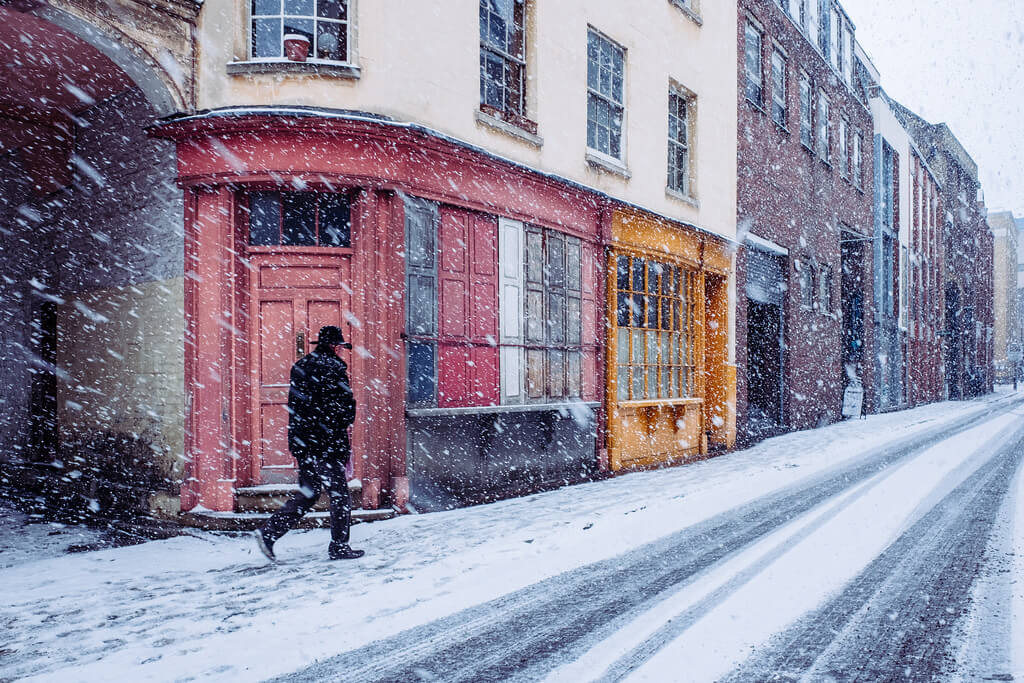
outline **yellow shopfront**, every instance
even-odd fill
[[[729,284],[731,258],[727,243],[710,235],[636,211],[616,211],[612,223],[612,246],[609,256],[608,302],[609,318],[607,391],[609,467],[613,470],[679,462],[705,455],[712,446],[730,447],[735,439],[735,366],[730,363]]]

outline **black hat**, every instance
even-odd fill
[[[352,349],[352,344],[344,341],[342,330],[336,326],[325,326],[320,329],[317,344],[338,345],[348,349]]]

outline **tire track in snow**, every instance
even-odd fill
[[[894,680],[927,681],[947,679],[954,671],[956,650],[951,638],[956,621],[969,612],[973,583],[979,574],[986,547],[1000,509],[1024,457],[1024,428],[1018,428],[995,454],[906,531],[831,600],[776,637],[765,651],[755,654],[723,681],[786,681],[811,680],[862,681]]]
[[[909,436],[855,460],[616,557],[566,572],[483,604],[331,658],[273,681],[315,681],[342,675],[347,681],[405,681],[416,680],[483,681],[534,680],[580,655],[700,573],[831,498],[853,488],[875,474],[985,420],[1013,409],[1022,401],[1017,399],[995,402],[923,434]]]

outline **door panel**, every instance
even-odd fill
[[[359,332],[350,321],[359,322],[352,311],[352,295],[341,287],[341,282],[351,282],[351,256],[313,256],[298,254],[254,255],[253,264],[259,275],[249,292],[257,315],[251,321],[250,339],[253,345],[250,353],[252,385],[256,388],[252,397],[253,430],[251,479],[253,484],[275,484],[294,483],[297,479],[296,463],[287,446],[287,400],[291,365],[313,349],[320,327],[327,325],[341,326],[347,341],[359,341],[352,337]],[[358,430],[353,431],[353,455],[360,453],[362,448]],[[361,385],[353,381],[357,402],[363,400]],[[352,359],[344,352],[343,357],[351,366]]]

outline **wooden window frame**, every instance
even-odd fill
[[[788,79],[788,61],[786,55],[776,47],[772,52],[771,63],[771,91],[772,95],[771,108],[771,115],[773,120],[784,129],[787,129],[788,110],[787,101]],[[776,71],[776,58],[781,62],[781,72]],[[778,83],[777,74],[781,73],[781,83]]]
[[[248,248],[252,251],[291,249],[351,249],[352,239],[352,211],[355,200],[354,192],[289,191],[273,189],[253,190],[245,192],[241,205],[246,214]],[[311,244],[284,244],[284,231],[286,204],[285,198],[299,195],[309,195],[313,200],[313,225],[312,234],[315,241]],[[255,213],[253,202],[256,196],[277,195],[278,229],[278,238],[275,244],[252,244],[253,222],[252,217]],[[344,198],[348,208],[347,233],[343,244],[321,244],[321,222],[322,206],[326,198]]]
[[[669,89],[668,126],[668,150],[667,185],[668,189],[688,197],[693,197],[693,166],[691,138],[693,133],[695,100],[694,95],[673,84]],[[677,133],[673,138],[673,129]],[[678,116],[681,110],[682,117]]]
[[[744,91],[746,99],[759,108],[763,109],[764,101],[764,62],[763,58],[764,32],[753,20],[748,17],[744,29]],[[751,64],[751,57],[756,57],[756,65]],[[756,36],[756,41],[751,40]]]
[[[479,5],[480,25],[480,111],[519,128],[533,135],[537,134],[537,124],[528,117],[527,94],[527,61],[526,42],[527,0],[512,0],[513,16],[512,44],[501,45],[491,40],[490,21],[494,13],[486,6],[487,0],[481,0]],[[502,78],[500,83],[489,77],[487,67],[489,60],[501,64]],[[488,98],[488,87],[489,83],[496,83],[502,94],[498,101]]]
[[[800,140],[802,145],[809,150],[813,151],[814,139],[814,92],[813,83],[808,74],[802,72],[799,80],[800,124]]]
[[[610,371],[616,379],[616,401],[627,401],[692,398],[698,390],[697,324],[700,274],[690,266],[628,250],[617,249],[613,252],[614,288],[611,299],[616,305],[610,321],[617,343],[617,356]],[[637,265],[643,270],[638,290]],[[650,385],[653,376],[655,387]]]
[[[404,197],[405,216],[406,272],[406,309],[405,313],[406,329],[407,383],[407,404],[413,407],[436,407],[439,375],[438,338],[438,311],[440,299],[438,271],[440,256],[439,242],[440,208],[437,203],[412,197]],[[411,361],[414,345],[429,349],[432,355],[431,396],[414,400],[412,393],[414,386]],[[418,214],[428,219],[432,225],[426,234],[429,238],[421,263],[414,256],[414,242],[410,217]],[[413,318],[414,295],[420,288],[420,283],[431,282],[430,291],[422,296],[430,310],[429,319],[418,320]]]
[[[824,89],[819,89],[817,101],[817,119],[816,134],[817,152],[820,159],[827,164],[831,164],[830,133],[830,116],[831,102],[827,94]]]

